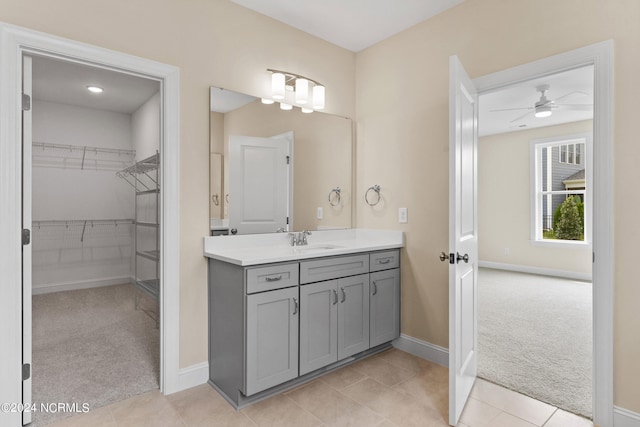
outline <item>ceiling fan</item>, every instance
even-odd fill
[[[548,99],[546,95],[550,87],[548,84],[536,86],[536,91],[540,92],[540,99],[531,107],[512,108],[491,110],[491,112],[527,110],[527,112],[509,122],[512,123],[521,120],[530,114],[533,113],[535,117],[540,118],[548,117],[552,115],[552,111],[558,109],[581,111],[591,111],[593,107],[593,104],[559,104],[556,102],[575,94],[589,95],[588,93],[581,91],[574,91],[566,94],[555,99]]]

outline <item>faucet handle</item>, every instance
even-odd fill
[[[290,241],[291,246],[296,246],[297,242],[297,238],[296,233],[290,232],[288,233],[288,237]]]

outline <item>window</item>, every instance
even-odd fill
[[[575,143],[573,144],[563,144],[558,146],[559,152],[559,162],[565,164],[582,165],[582,152],[584,152],[584,143]]]
[[[590,230],[591,176],[587,154],[591,141],[590,133],[566,137],[547,138],[531,141],[531,210],[531,241],[536,242],[543,242],[551,244],[574,243],[589,243]]]

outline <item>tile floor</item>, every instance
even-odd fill
[[[234,427],[315,427],[319,426],[372,427],[443,427],[448,425],[448,369],[396,349],[392,349],[343,368],[297,388],[240,410],[236,411],[214,390],[207,384],[166,396],[156,390],[51,424],[56,427],[78,427],[82,426],[119,427],[125,426],[182,427],[209,426]],[[482,380],[478,380],[461,418],[460,427],[593,427],[591,422],[520,394],[516,393]]]

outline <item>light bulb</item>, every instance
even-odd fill
[[[284,99],[285,95],[285,74],[276,72],[272,74],[272,98],[277,100]]]
[[[88,90],[93,93],[101,93],[103,92],[103,88],[97,86],[89,85],[90,86],[86,86],[87,90]]]
[[[280,104],[280,109],[285,110],[292,110],[292,106],[291,104],[281,103]]]
[[[309,80],[302,78],[297,78],[295,82],[295,88],[296,104],[305,104],[308,102],[309,90]]]
[[[261,98],[261,102],[264,104],[269,105],[274,103],[275,101],[271,99],[265,98]]]
[[[307,114],[311,113],[315,110],[307,108],[302,108],[301,106],[301,112]]]
[[[313,87],[313,108],[316,110],[321,110],[325,108],[325,87],[321,85],[317,85]]]

